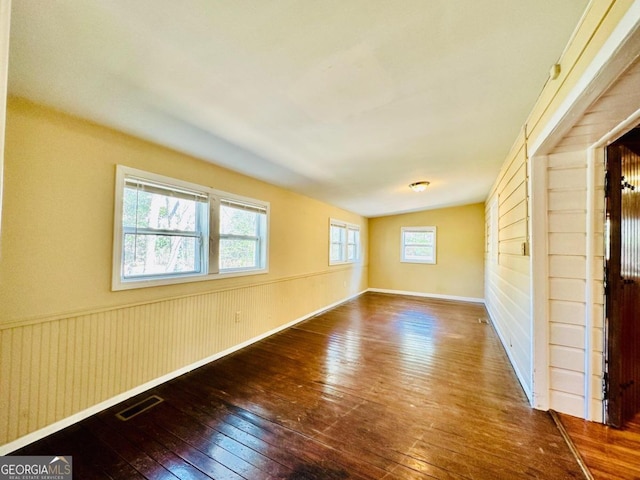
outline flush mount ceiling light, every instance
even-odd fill
[[[421,192],[427,189],[425,188],[431,183],[427,181],[420,181],[418,182],[412,183],[408,186],[415,192]]]

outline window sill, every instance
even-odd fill
[[[143,280],[131,280],[127,281],[113,280],[111,291],[119,291],[163,286],[180,284],[207,281],[221,280],[222,279],[265,274],[269,273],[268,267],[264,269],[241,270],[212,274],[198,274],[169,278],[155,278]]]

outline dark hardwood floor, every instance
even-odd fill
[[[579,468],[549,415],[530,408],[492,327],[484,322],[487,313],[481,305],[369,293],[154,389],[14,453],[26,455],[72,454],[76,479],[279,479],[298,480],[387,479],[516,479],[521,478],[560,479],[583,478]],[[154,393],[165,401],[125,422],[117,419],[114,414]]]
[[[640,479],[640,413],[634,419],[626,424],[623,430],[611,428],[605,425],[588,421],[570,416],[561,414],[560,418],[563,425],[592,475],[595,480],[627,480]]]

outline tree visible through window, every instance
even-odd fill
[[[114,247],[112,288],[116,290],[214,278],[219,275],[260,273],[267,272],[268,203],[242,197],[159,175],[119,166],[116,177],[116,213],[114,227]]]
[[[206,231],[207,218],[206,195],[198,192],[179,191],[133,179],[126,179],[123,197],[123,278],[127,279],[157,275],[166,275],[202,272],[204,268],[200,261],[202,257],[202,238]]]
[[[220,243],[219,266],[221,271],[228,270],[238,270],[250,268],[256,268],[260,266],[264,255],[262,241],[263,236],[262,232],[266,229],[266,208],[241,203],[223,200],[220,207]]]

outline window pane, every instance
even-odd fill
[[[253,268],[258,268],[257,255],[258,241],[254,239],[236,239],[220,238],[219,266],[221,270],[228,269]]]
[[[429,246],[405,246],[405,259],[416,260],[433,260],[433,247]]]
[[[359,230],[353,228],[349,228],[347,232],[348,241],[347,252],[347,261],[355,261],[358,259],[359,239]]]
[[[413,232],[404,232],[404,244],[423,245],[433,245],[433,236],[432,232],[422,232],[417,231]]]
[[[192,273],[197,271],[196,262],[198,255],[198,241],[195,237],[169,236],[146,234],[125,234],[123,258],[123,276],[127,278],[151,275],[168,275],[178,273]]]
[[[341,261],[343,260],[342,256],[343,252],[342,244],[338,244],[332,243],[330,252],[331,250],[330,260],[333,262],[337,261]]]
[[[196,231],[196,221],[197,201],[173,197],[169,194],[153,193],[128,187],[124,190],[123,205],[123,226],[129,227],[163,229],[163,230]]]
[[[256,212],[220,205],[220,233],[230,235],[242,235],[253,236],[257,235],[259,217],[263,215]]]
[[[346,228],[344,227],[332,225],[331,228],[331,237],[330,239],[332,243],[344,243],[345,239],[345,232]]]

